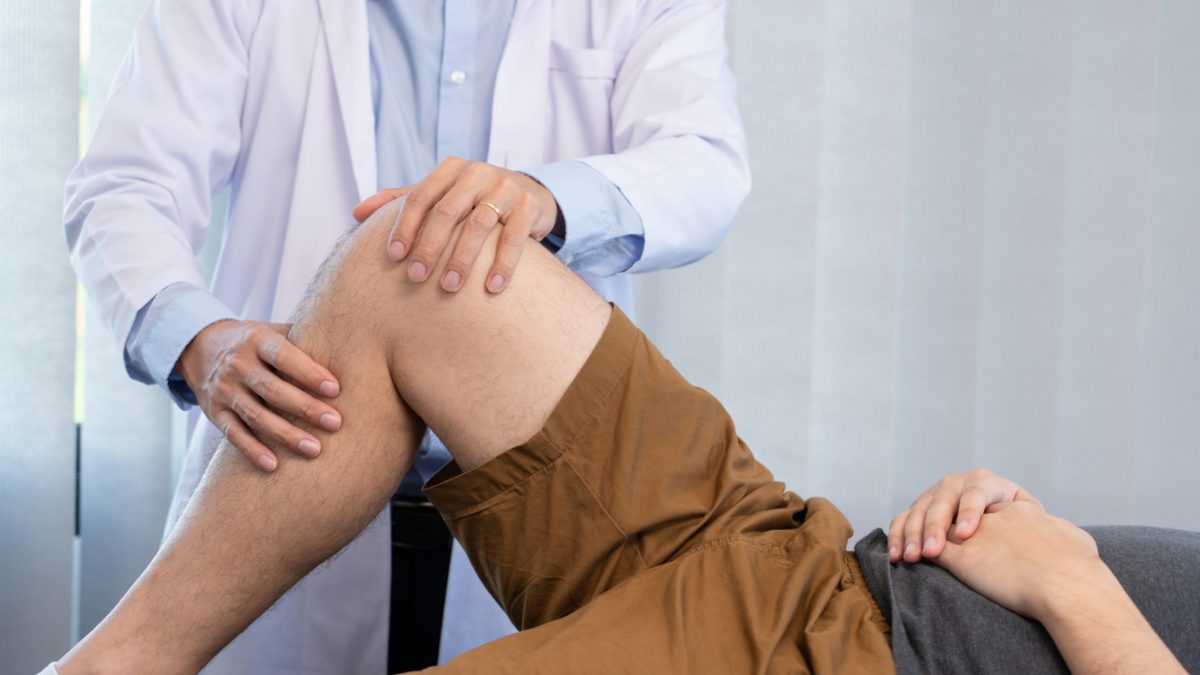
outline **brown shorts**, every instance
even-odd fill
[[[786,490],[750,453],[717,399],[688,383],[621,312],[615,308],[604,334],[542,430],[530,440],[465,475],[452,464],[432,479],[425,490],[465,549],[483,581],[521,631],[460,656],[442,669],[448,672],[578,673],[893,673],[887,623],[868,592],[855,558],[845,550],[852,528],[835,506],[820,498],[805,500]]]

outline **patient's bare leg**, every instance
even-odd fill
[[[528,247],[507,291],[495,297],[482,288],[501,228],[492,233],[464,289],[451,296],[434,284],[414,285],[385,252],[386,235],[400,205],[395,203],[364,224],[321,275],[292,332],[292,340],[337,374],[343,390],[334,403],[343,416],[343,427],[333,435],[311,427],[325,451],[314,461],[281,452],[279,470],[267,475],[253,468],[229,445],[223,442],[183,517],[162,550],[107,619],[59,664],[63,675],[93,672],[194,673],[307,572],[349,542],[378,512],[410,464],[425,421],[441,436],[462,468],[467,471],[532,436],[541,427],[598,340],[609,317],[609,306],[540,247]]]

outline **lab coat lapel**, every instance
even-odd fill
[[[526,168],[544,163],[547,133],[548,79],[552,25],[552,0],[517,0],[507,40],[498,70],[493,104],[491,133],[488,156],[489,163],[516,169]]]
[[[359,199],[369,196],[377,191],[377,168],[375,152],[374,118],[370,80],[369,34],[365,0],[318,0],[340,111]]]

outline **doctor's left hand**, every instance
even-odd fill
[[[452,157],[445,160],[423,180],[414,186],[383,191],[361,202],[354,210],[354,217],[361,222],[389,201],[402,196],[407,197],[389,237],[388,254],[393,260],[400,261],[409,258],[408,275],[413,282],[425,282],[448,246],[454,241],[454,248],[440,281],[442,289],[454,293],[462,287],[492,228],[503,225],[494,261],[484,280],[488,292],[500,293],[511,279],[526,242],[530,237],[539,241],[552,231],[558,214],[557,202],[549,190],[527,175],[481,162],[474,162]]]

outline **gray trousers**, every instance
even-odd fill
[[[891,565],[888,560],[886,534],[877,529],[855,545],[869,588],[892,627],[892,648],[898,674],[913,673],[1070,673],[1044,627],[1005,609],[968,588],[939,566],[925,563]],[[1200,673],[1200,533],[1157,528],[1120,526],[1084,528],[1095,538],[1101,556],[1157,633],[1189,672]]]

